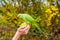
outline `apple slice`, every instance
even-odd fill
[[[27,25],[27,23],[25,22],[21,24],[20,27],[26,27]]]

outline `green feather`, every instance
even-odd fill
[[[33,19],[30,15],[26,14],[20,14],[17,16],[21,18],[26,22],[31,23],[35,26],[33,27],[36,28],[39,30],[40,34],[42,34],[43,36],[44,33],[40,28],[34,19],[34,17]]]

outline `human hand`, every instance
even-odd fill
[[[27,35],[28,32],[30,28],[30,25],[25,26],[27,27],[19,27],[17,30],[17,31],[14,36],[12,40],[18,40],[19,39],[21,35]]]
[[[27,35],[30,28],[30,25],[25,26],[27,27],[19,27],[17,31],[22,35]]]

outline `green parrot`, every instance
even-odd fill
[[[44,33],[40,28],[33,17],[32,17],[28,14],[18,14],[18,17],[23,19],[24,21],[28,23],[32,23],[35,29],[36,27],[40,33],[41,34],[45,35],[44,34]]]

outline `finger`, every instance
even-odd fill
[[[25,29],[24,33],[27,34],[30,28],[31,27],[27,27],[27,29]]]
[[[27,30],[30,29],[30,25],[27,25],[26,29],[25,27],[24,30],[25,31]]]
[[[29,29],[28,28],[25,32],[25,34],[28,34]]]
[[[24,29],[26,27],[19,27],[18,30]]]
[[[26,25],[28,26],[24,29],[26,29],[30,28],[30,25]]]
[[[30,25],[27,25],[27,27],[21,27],[23,28],[19,27],[18,29],[19,31],[23,31],[24,32],[30,29]]]
[[[19,28],[23,29],[26,27],[22,26]]]
[[[22,28],[20,27],[16,30],[23,31],[24,27]]]
[[[30,28],[31,27],[26,28],[28,29],[24,29],[28,32]]]
[[[30,29],[30,25],[27,25],[26,29],[24,30],[26,30]]]

